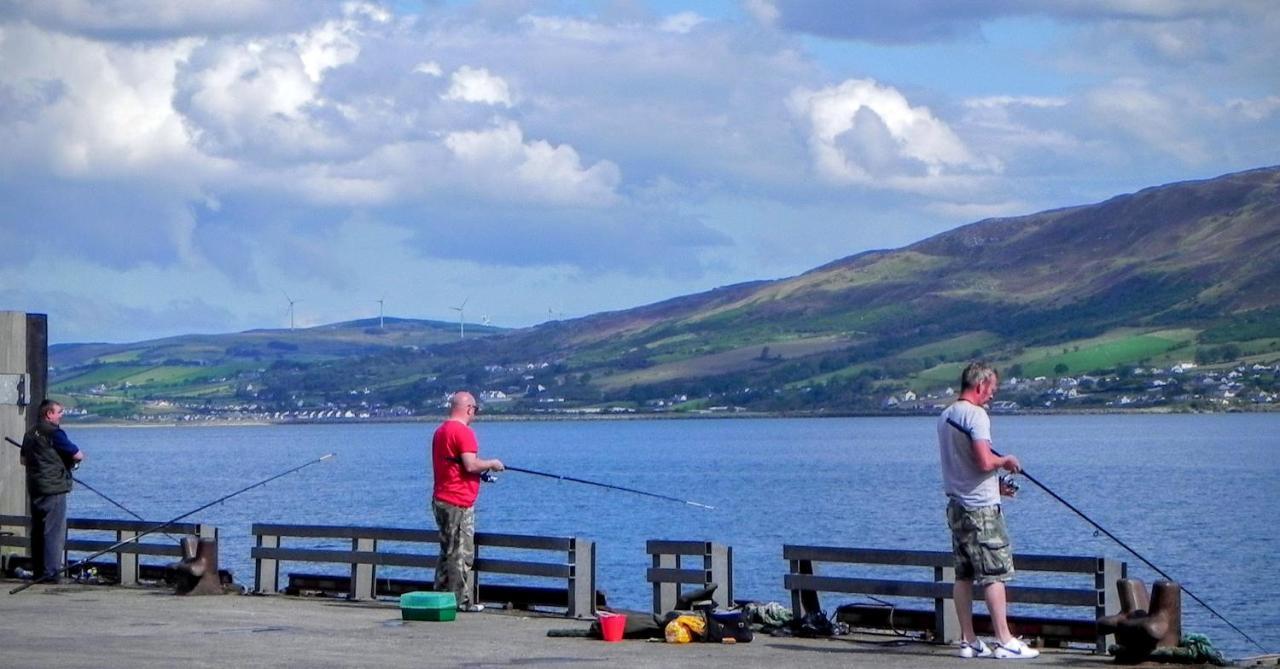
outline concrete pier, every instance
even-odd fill
[[[16,595],[6,594],[21,581],[0,581],[0,666],[36,668],[167,667],[504,667],[509,666],[658,668],[687,666],[704,668],[783,667],[870,667],[898,669],[960,666],[992,660],[961,660],[950,647],[900,641],[888,635],[857,635],[818,640],[761,636],[747,644],[670,644],[642,641],[604,642],[592,639],[547,637],[548,630],[587,629],[589,622],[503,610],[461,615],[453,622],[402,622],[396,601],[361,602],[280,596],[228,596],[178,597],[163,589],[72,585],[38,585]],[[1110,667],[1110,658],[1081,651],[1049,649],[1037,660],[1021,663],[1038,667]]]

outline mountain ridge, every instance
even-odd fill
[[[870,407],[879,394],[946,383],[961,360],[982,355],[1014,370],[1098,371],[1145,360],[1219,357],[1234,350],[1239,359],[1271,355],[1280,339],[1280,169],[1276,166],[1152,187],[1097,202],[1020,216],[983,219],[897,249],[870,250],[839,258],[792,277],[744,282],[635,307],[460,340],[447,335],[453,324],[432,321],[435,333],[420,345],[379,346],[389,340],[365,333],[360,352],[289,350],[285,340],[253,342],[258,358],[275,362],[255,378],[258,395],[304,401],[332,402],[345,392],[342,384],[368,384],[388,400],[424,409],[441,394],[464,385],[504,395],[526,410],[547,399],[586,405],[614,402],[639,403],[676,395],[731,400],[767,410],[825,393],[854,406]],[[1232,339],[1233,323],[1252,333],[1248,339]]]

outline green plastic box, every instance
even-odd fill
[[[451,621],[455,620],[457,609],[456,599],[453,592],[436,592],[418,591],[403,594],[400,598],[400,604],[403,620],[410,621]]]

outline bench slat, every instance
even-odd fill
[[[437,531],[411,528],[392,528],[322,525],[252,524],[251,533],[256,536],[275,536],[301,538],[317,538],[350,539],[365,538],[389,541],[422,542],[438,542],[439,536]]]
[[[929,551],[894,550],[814,546],[791,545],[783,545],[783,558],[787,560],[807,560],[811,561],[934,567],[941,566],[953,566],[954,557],[949,553]]]
[[[936,551],[896,550],[801,545],[783,545],[783,559],[846,563],[933,567],[949,567],[954,565],[954,557],[950,552]],[[1026,571],[1045,571],[1092,574],[1101,572],[1103,568],[1101,559],[1095,557],[1029,554],[1017,554],[1014,559],[1016,569]]]
[[[937,599],[952,597],[952,587],[951,583],[939,583],[836,577],[811,575],[789,574],[784,579],[784,587],[789,590],[836,592],[854,594],[918,597]]]
[[[1068,606],[1100,606],[1099,598],[1101,594],[1095,590],[1007,586],[1008,600],[1018,603],[1045,604]]]
[[[130,542],[114,548],[108,552],[115,553],[181,557],[182,553],[180,546],[173,544],[163,544]],[[113,547],[118,542],[101,540],[67,539],[65,546],[65,550],[73,552],[96,552]]]
[[[540,550],[550,550],[567,551],[573,548],[573,539],[565,537],[548,537],[532,535],[501,534],[493,533],[476,533],[475,542],[478,547],[498,547]]]
[[[687,555],[701,556],[708,551],[707,542],[693,541],[649,540],[646,544],[646,553],[651,555],[658,554]]]
[[[649,568],[646,572],[646,580],[650,583],[671,583],[705,585],[708,577],[706,570],[666,568]]]
[[[476,558],[474,567],[477,572],[498,573],[516,575],[568,578],[574,574],[571,566],[566,564],[539,563],[492,559]]]

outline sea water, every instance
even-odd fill
[[[714,506],[715,510],[587,485],[508,471],[483,488],[477,507],[479,531],[581,537],[596,541],[598,584],[613,606],[648,609],[646,539],[714,541],[734,549],[734,598],[787,603],[781,547],[786,543],[942,551],[949,550],[932,417],[788,419],[642,420],[475,422],[483,457],[498,457],[510,465],[646,491]],[[1030,475],[1099,523],[1274,652],[1280,648],[1280,574],[1273,558],[1280,536],[1280,414],[993,416],[995,448],[1018,455]],[[251,523],[363,525],[430,529],[428,444],[434,423],[218,427],[98,428],[68,426],[69,434],[88,454],[77,476],[149,520],[165,520],[331,451],[338,456],[227,500],[187,519],[220,527],[220,565],[252,587]],[[1157,573],[1024,477],[1021,493],[1005,506],[1016,553],[1104,556],[1128,562],[1130,574],[1152,584]],[[1233,658],[1262,652],[1184,595],[1184,631],[1206,634]],[[125,514],[82,487],[70,497],[71,516],[123,518]],[[344,567],[287,563],[280,570],[346,574]],[[426,570],[383,570],[379,575],[430,580]],[[824,594],[823,607],[867,598]],[[871,575],[916,579],[924,576],[902,571]],[[1054,585],[1091,587],[1086,578]],[[328,548],[349,549],[349,542],[331,541]],[[1020,583],[1042,585],[1028,573]]]

